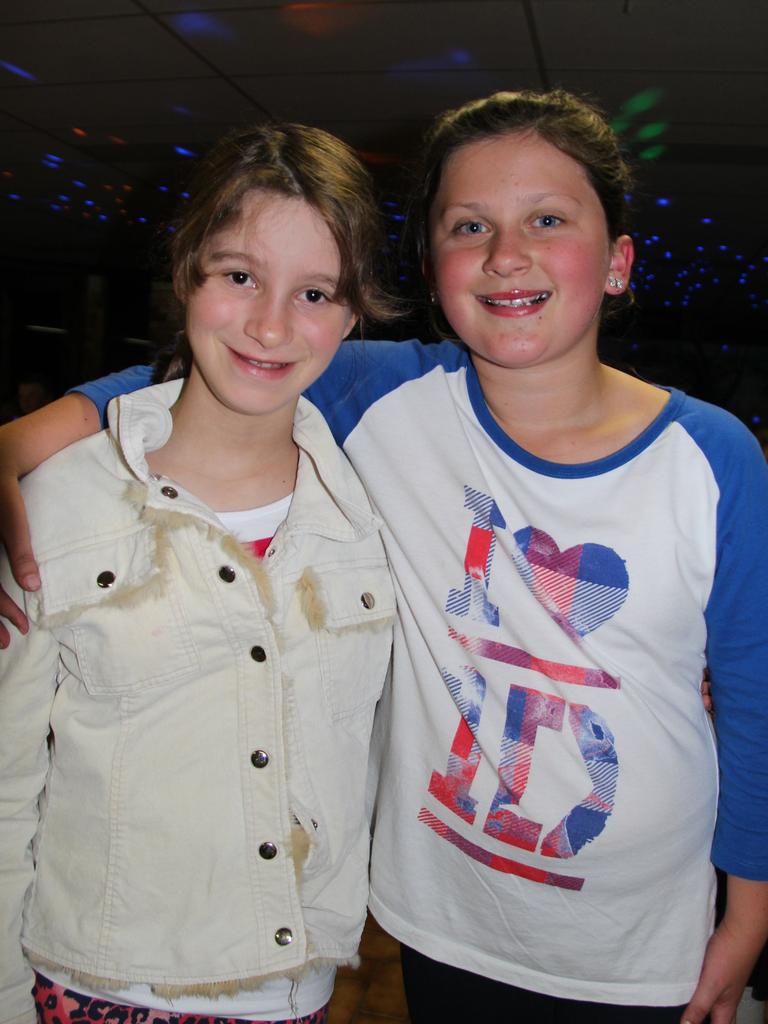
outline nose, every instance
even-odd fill
[[[502,275],[506,275],[519,272],[528,268],[531,262],[531,257],[525,233],[517,228],[496,229],[489,240],[487,252],[483,267],[486,273]]]
[[[277,296],[257,295],[249,301],[243,328],[245,335],[255,341],[264,349],[274,349],[289,342],[291,337],[290,314],[284,303]]]

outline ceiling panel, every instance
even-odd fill
[[[383,122],[399,124],[430,118],[447,107],[461,104],[468,99],[482,96],[499,89],[536,85],[536,74],[530,68],[517,71],[470,70],[430,72],[406,71],[381,74],[341,73],[280,75],[237,78],[237,82],[261,105],[272,111],[274,115],[288,119],[316,121],[333,117],[335,111],[343,111],[345,118],[368,120],[374,133]]]
[[[447,0],[438,4],[421,1],[410,3],[382,3],[330,5],[297,4],[211,14],[208,19],[179,14],[163,18],[169,26],[226,75],[305,73],[315,71],[370,72],[380,70],[395,72],[464,69],[470,70],[485,67],[535,67],[535,57],[529,40],[522,5],[512,0]],[[427,32],[413,32],[414,22],[430,26]]]
[[[728,4],[693,0],[533,0],[533,9],[545,61],[559,67],[662,70],[675,69],[721,70],[736,73],[765,69],[768,58],[768,5],[757,0],[730,0]]]
[[[136,13],[138,9],[132,0],[57,0],[24,0],[24,3],[7,2],[0,5],[0,24],[23,23],[33,21],[61,21],[89,17],[105,17]]]
[[[244,96],[226,80],[211,77],[207,79],[146,81],[119,83],[101,83],[98,88],[85,84],[46,86],[33,89],[9,89],[0,91],[0,103],[8,114],[51,131],[70,135],[74,126],[89,131],[93,129],[115,133],[117,125],[140,126],[145,123],[178,124],[180,134],[192,120],[215,121],[241,120],[257,114],[253,100]],[[173,144],[175,132],[170,130],[168,142]]]
[[[26,81],[31,89],[37,83],[95,82],[145,78],[164,79],[180,76],[204,75],[210,72],[202,62],[184,46],[165,32],[162,26],[149,17],[116,17],[83,19],[61,23],[54,21],[7,25],[3,28],[2,45],[4,52],[13,54],[12,64],[34,77],[29,79],[0,70],[4,86]]]

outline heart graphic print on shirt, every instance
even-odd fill
[[[529,526],[513,534],[519,549],[512,554],[517,568],[529,589],[554,620],[576,642],[611,618],[622,606],[627,596],[629,580],[624,561],[610,548],[595,543],[583,543],[561,551],[553,538],[542,530]]]

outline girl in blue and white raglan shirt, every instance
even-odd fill
[[[768,477],[762,455],[746,428],[724,411],[602,365],[595,351],[602,303],[627,292],[634,251],[624,226],[627,174],[613,134],[595,110],[565,93],[495,95],[442,116],[428,140],[422,195],[424,266],[434,305],[464,344],[348,344],[308,394],[331,424],[386,522],[385,541],[396,582],[399,612],[392,687],[378,715],[376,810],[370,905],[381,924],[404,943],[405,980],[413,1022],[471,1021],[700,1022],[711,1009],[713,1024],[729,1024],[753,960],[768,931],[768,629]],[[727,916],[713,936],[714,862],[730,875]],[[144,370],[82,389],[95,402],[147,380]],[[717,745],[698,693],[704,665],[709,667],[717,712]]]

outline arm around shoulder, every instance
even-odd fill
[[[18,483],[19,479],[53,454],[72,443],[101,429],[97,407],[85,395],[72,393],[28,415],[0,427],[0,539],[5,547],[15,579],[23,589],[34,590],[40,586],[38,567],[32,551],[26,514]],[[0,588],[0,615],[8,619],[22,632],[26,632],[26,619],[19,606]],[[0,647],[7,647],[9,640],[8,630],[0,622]]]

